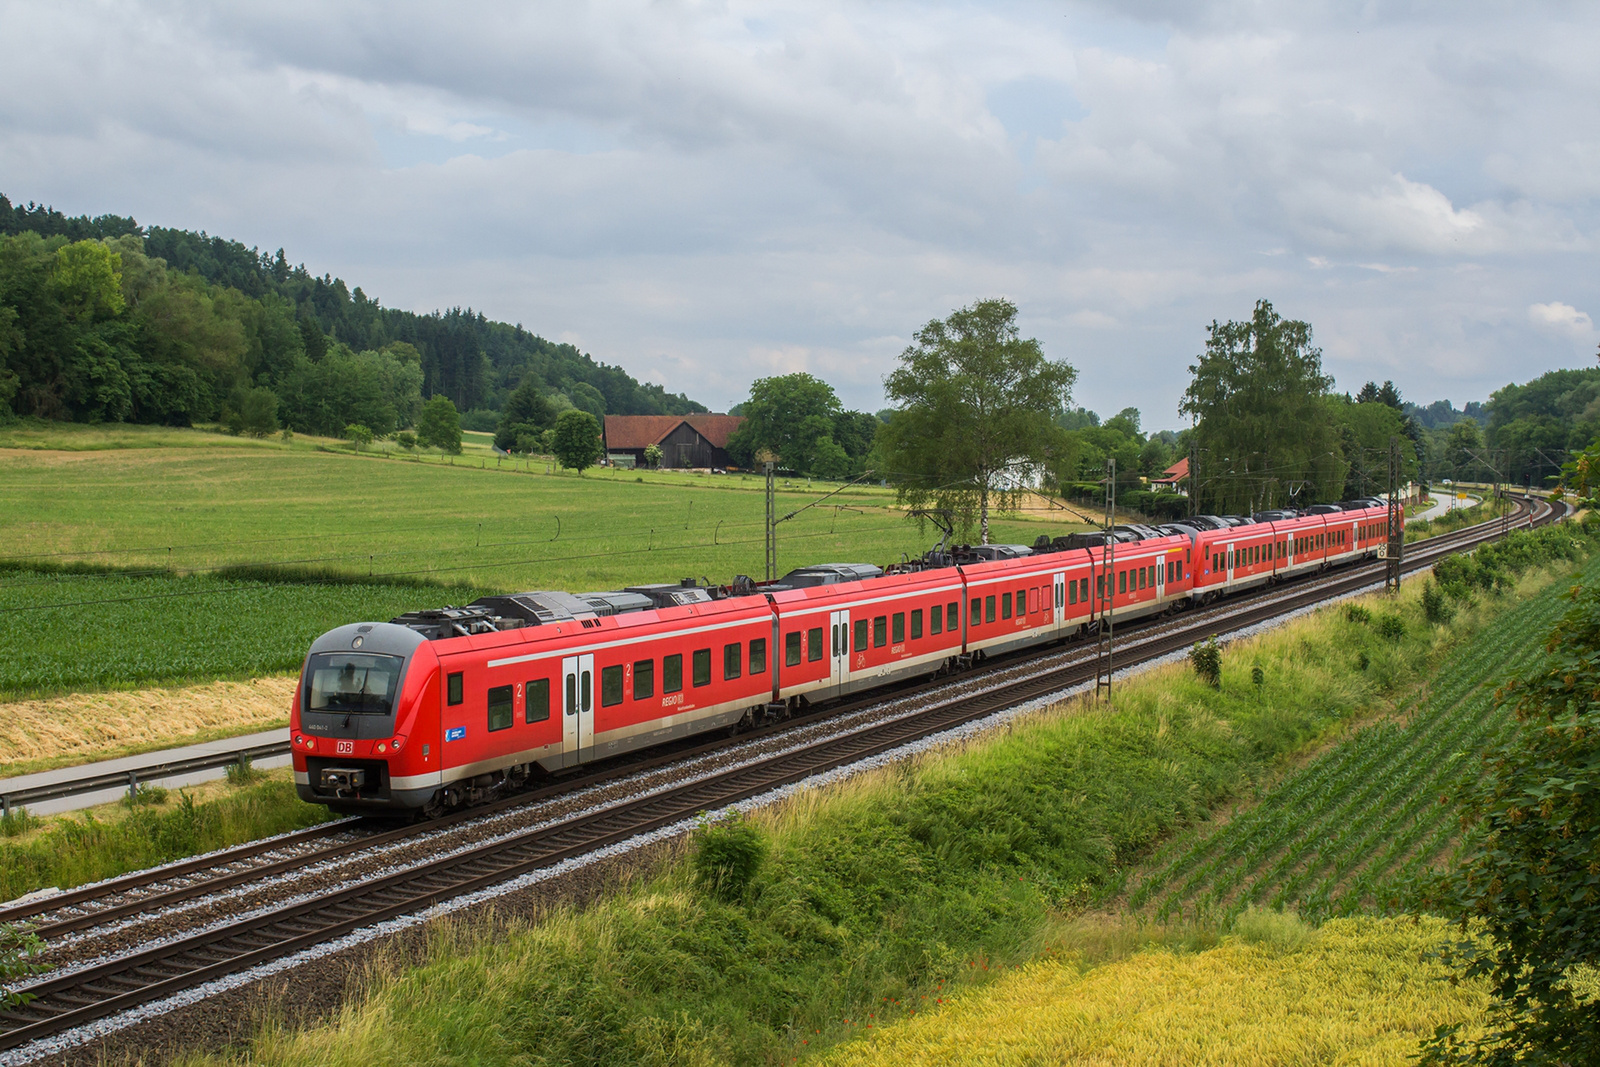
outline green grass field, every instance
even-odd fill
[[[191,681],[293,670],[312,637],[340,623],[389,618],[407,609],[466,602],[480,591],[589,590],[697,576],[717,583],[764,574],[764,480],[756,475],[618,471],[552,472],[543,461],[497,459],[479,442],[457,457],[374,451],[358,455],[337,442],[302,437],[256,441],[197,430],[28,423],[0,428],[0,560],[23,569],[0,570],[0,699],[97,688]],[[924,552],[939,536],[893,508],[893,492],[869,485],[849,489],[779,526],[779,569],[832,560],[883,564]],[[1083,527],[1056,512],[1002,517],[995,524],[996,539],[1026,541]],[[779,483],[779,514],[792,512],[839,486],[796,479]],[[269,582],[220,580],[215,569],[242,563]],[[119,575],[49,574],[37,570],[86,565],[115,568]],[[357,586],[295,581],[325,573],[368,582]]]
[[[1224,921],[1252,906],[1294,910],[1310,919],[1409,908],[1419,876],[1447,859],[1459,841],[1455,808],[1440,803],[1440,798],[1458,796],[1465,781],[1481,772],[1476,757],[1508,723],[1493,701],[1498,684],[1539,658],[1546,634],[1568,604],[1548,593],[1490,613],[1489,622],[1452,653],[1445,667],[1393,718],[1373,724],[1279,783],[1253,808],[1222,825],[1206,824],[1173,840],[1152,861],[1130,895],[1131,906],[1151,908],[1159,919],[1220,917]],[[1376,641],[1369,623],[1346,618],[1339,623],[1347,632],[1341,643],[1352,657]],[[1600,579],[1599,556],[1583,571],[1586,583]]]
[[[100,431],[105,441],[123,443],[94,451],[90,428],[69,427],[60,434],[73,452],[34,448],[0,453],[0,557],[33,561],[79,561],[197,571],[229,563],[267,563],[329,568],[355,575],[429,577],[499,589],[590,589],[703,575],[717,581],[763,573],[763,480],[758,476],[600,470],[546,473],[548,465],[479,455],[415,458],[276,444],[173,429],[130,434],[122,427]],[[921,553],[938,538],[894,510],[891,491],[857,486],[779,526],[780,568],[834,559],[882,563]],[[1027,540],[1082,527],[1057,514],[1005,517],[996,524],[998,539]],[[837,486],[784,481],[777,496],[780,514],[787,514]],[[0,435],[0,447],[45,433],[30,427]],[[150,448],[125,444],[147,438]]]

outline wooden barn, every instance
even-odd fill
[[[659,446],[662,452],[660,464],[664,468],[727,468],[733,463],[726,449],[729,438],[743,421],[743,417],[719,414],[692,414],[687,416],[667,415],[606,415],[604,422],[604,438],[605,450],[610,461],[622,466],[646,467],[645,449],[652,444]]]

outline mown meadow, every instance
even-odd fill
[[[442,924],[426,965],[380,971],[330,1026],[300,1030],[269,1024],[239,1057],[253,1064],[412,1062],[541,1063],[779,1063],[821,1052],[975,994],[1008,970],[1051,953],[1065,957],[1099,936],[1093,916],[1116,904],[1165,841],[1179,840],[1229,805],[1245,805],[1296,781],[1284,771],[1319,750],[1401,717],[1417,688],[1505,639],[1499,616],[1539,616],[1552,594],[1487,593],[1446,621],[1429,622],[1418,582],[1396,599],[1365,598],[1366,622],[1337,607],[1225,647],[1219,687],[1179,663],[1123,684],[1111,708],[1081,701],[1014,721],[1009,728],[791,799],[772,809],[707,821],[681,858],[640,874],[632,885],[582,911],[555,909],[533,924]],[[1300,938],[1301,920],[1247,910],[1230,925],[1205,917],[1135,928],[1128,960],[1152,941],[1193,956],[1178,977],[1198,1002],[1227,1000],[1241,968],[1253,975],[1255,1001],[1282,999],[1284,985],[1309,980],[1291,964],[1274,977],[1258,958],[1231,946],[1252,922],[1267,924],[1266,956],[1316,941],[1326,957],[1312,976],[1324,980],[1345,965],[1426,968],[1427,945],[1338,947],[1345,935],[1405,938],[1404,927],[1331,926]],[[1408,1017],[1405,1043],[1438,1023],[1464,1020],[1482,992],[1471,988]],[[1523,557],[1570,572],[1565,558],[1588,552],[1570,535]],[[1108,972],[1105,1004],[1136,1009]],[[1379,980],[1360,993],[1375,1005],[1394,1000]],[[1393,840],[1371,840],[1368,857],[1389,857]],[[1449,764],[1456,754],[1437,747],[1413,752]],[[1394,795],[1379,815],[1407,809],[1411,798]],[[1336,996],[1318,1002],[1347,1016]],[[1600,576],[1599,561],[1586,565],[1588,581]],[[1184,1025],[1212,1025],[1202,1013]]]
[[[0,640],[11,654],[0,661],[0,699],[84,689],[235,677],[294,669],[311,637],[338,623],[391,617],[406,609],[464,602],[486,591],[601,589],[692,576],[719,582],[763,573],[764,480],[756,476],[624,471],[546,472],[545,465],[478,455],[421,459],[319,446],[249,442],[201,432],[134,427],[42,429],[9,427],[0,441],[31,446],[0,453]],[[869,486],[851,488],[779,526],[779,567],[835,560],[887,563],[926,550],[939,536],[895,510],[891,491]],[[1056,512],[999,521],[998,537],[1020,541],[1080,528],[1072,515]],[[778,509],[786,515],[838,487],[799,479],[780,487]]]

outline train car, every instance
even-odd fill
[[[773,585],[761,587],[772,603],[781,633],[782,660],[775,701],[831,699],[914,675],[935,672],[964,651],[959,607],[963,589],[960,571],[950,567],[886,574],[875,567],[847,564],[830,564],[795,570]]]
[[[1025,546],[1002,546],[1010,551],[989,559],[979,558],[959,565],[965,589],[966,654],[986,656],[1059,638],[1066,613],[1057,609],[1057,585],[1064,591],[1068,569],[1073,570],[1076,585],[1079,572],[1089,569],[1087,553],[1071,559],[1067,553],[1035,553]]]

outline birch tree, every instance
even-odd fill
[[[982,543],[990,543],[990,511],[1008,509],[1048,461],[1059,431],[1053,423],[1069,402],[1077,371],[1065,362],[1047,360],[1037,339],[1022,339],[1016,324],[1017,307],[1006,299],[978,301],[922,328],[900,358],[900,366],[884,380],[893,415],[879,433],[880,467],[897,488],[900,500],[915,507],[936,507],[953,511],[963,531],[978,526]]]

